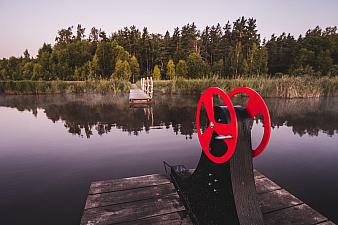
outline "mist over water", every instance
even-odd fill
[[[0,96],[0,176],[0,200],[1,224],[33,224],[37,225],[52,224],[79,224],[90,183],[96,180],[110,179],[156,173],[164,173],[162,161],[165,160],[172,164],[183,164],[192,169],[197,165],[201,151],[195,129],[195,112],[199,96],[155,96],[153,107],[141,108],[129,108],[127,96],[93,95],[46,95],[44,96]],[[336,212],[338,208],[338,132],[338,98],[290,99],[267,98],[266,102],[270,111],[273,128],[269,145],[263,154],[254,159],[255,167],[278,184],[332,220],[338,222]],[[262,125],[259,119],[253,125],[252,137],[254,146],[258,144],[262,135]]]

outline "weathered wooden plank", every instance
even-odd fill
[[[89,194],[96,194],[100,193],[118,191],[144,187],[170,183],[170,182],[166,176],[157,174],[153,174],[151,175],[147,175],[143,176],[126,178],[111,180],[93,182],[90,187]]]
[[[256,179],[260,179],[265,177],[265,176],[255,169],[254,170],[254,178]]]
[[[323,222],[317,224],[319,225],[336,225],[336,224],[330,221],[327,221]]]
[[[82,225],[97,225],[121,223],[125,225],[138,224],[142,225],[149,224],[161,224],[166,225],[187,224],[192,224],[173,186],[166,176],[155,174],[145,176],[94,182],[91,186],[84,213],[81,222]],[[287,224],[294,225],[310,224],[333,225],[335,224],[305,204],[300,200],[267,178],[262,174],[255,170],[254,173],[257,193],[264,219],[266,225],[271,224],[281,225]]]
[[[150,98],[145,92],[140,89],[130,89],[129,98],[131,100],[135,100],[150,99]]]
[[[281,190],[277,190],[260,194],[258,195],[258,199],[260,203],[260,207],[263,213],[265,213],[278,210],[289,207],[297,205],[304,203],[303,202],[283,189],[279,189]]]
[[[151,217],[134,221],[119,223],[119,225],[150,225],[148,224],[155,225],[192,225],[192,223],[189,216],[186,211],[182,211],[173,213],[167,214],[165,214],[153,217]]]
[[[265,177],[264,178],[256,179],[255,180],[257,194],[261,194],[263,193],[272,191],[281,189],[281,187],[276,184],[269,179]]]
[[[265,224],[282,225],[306,225],[317,224],[321,222],[327,221],[327,218],[326,218],[305,204],[300,204],[302,205],[298,205],[288,208],[263,214]]]
[[[138,100],[134,99],[131,99],[130,101],[130,105],[134,107],[136,105],[140,105],[137,107],[142,107],[144,108],[148,106],[151,102],[150,99],[136,99]]]
[[[161,185],[145,187],[141,188],[110,192],[103,193],[91,195],[88,196],[86,204],[85,209],[90,209],[90,208],[106,206],[114,204],[118,204],[135,201],[146,199],[153,198],[165,195],[176,193],[176,189],[172,183],[167,183]]]
[[[184,211],[185,209],[180,200],[178,195],[176,193],[170,195],[162,196],[156,199],[148,199],[140,201],[121,204],[113,205],[85,210],[84,214],[81,221],[81,225],[102,225],[119,223],[123,222],[134,221],[147,218],[175,212],[180,211]]]

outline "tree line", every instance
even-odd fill
[[[171,35],[168,30],[165,34],[149,33],[145,26],[141,31],[133,25],[107,35],[103,30],[92,27],[87,38],[85,34],[85,29],[80,25],[59,30],[54,45],[44,43],[36,57],[31,57],[28,51],[24,51],[23,56],[4,58],[0,61],[0,80],[73,80],[106,79],[114,78],[135,81],[141,76],[152,76],[156,79],[172,79],[177,77],[192,78],[198,78],[216,75],[222,78],[247,77],[254,77],[264,75],[277,76],[281,74],[322,76],[329,75],[338,75],[338,38],[337,27],[328,27],[323,30],[318,27],[308,30],[304,36],[295,37],[289,34],[283,33],[279,36],[272,35],[269,40],[262,40],[258,32],[255,19],[241,17],[232,23],[228,22],[223,26],[219,24],[205,27],[202,31],[198,30],[195,23],[189,23],[180,28],[176,27]]]

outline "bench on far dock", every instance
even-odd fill
[[[151,224],[174,225],[188,225],[192,224],[188,213],[174,187],[170,180],[164,175],[155,174],[143,176],[93,182],[91,185],[81,221],[81,225],[104,225],[119,224],[128,225],[132,224],[141,225]],[[279,186],[257,171],[255,171],[255,176],[256,189],[261,210],[263,215],[265,225],[309,225],[313,224],[324,225],[335,225],[325,217]]]

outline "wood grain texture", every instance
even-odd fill
[[[170,182],[166,176],[157,174],[153,174],[151,175],[147,175],[143,176],[126,178],[111,180],[93,182],[90,187],[89,194],[96,194],[100,193],[117,191],[131,189],[140,188],[150,186],[155,186],[157,185],[170,183]]]
[[[265,213],[266,213],[297,205],[302,204],[302,201],[297,198],[289,193],[285,190],[283,189],[279,189],[281,190],[270,191],[272,192],[266,192],[258,195],[258,197],[260,204],[260,208],[264,214]]]
[[[326,221],[324,222],[318,223],[318,225],[334,225],[336,224],[330,221]]]
[[[179,225],[192,225],[191,221],[174,188],[173,184],[163,175],[154,174],[144,176],[112,180],[100,181],[92,183],[81,222],[81,225],[101,225],[116,224],[129,225],[133,224],[140,225]],[[256,187],[258,201],[263,215],[265,225],[301,225],[305,224],[334,225],[334,223],[330,221],[325,217],[279,186],[254,169],[254,176]],[[195,170],[190,170],[191,173]]]
[[[129,99],[135,100],[150,99],[150,97],[143,91],[140,89],[136,88],[134,89],[130,89]]]
[[[136,88],[134,89],[130,89],[129,98],[129,102],[135,104],[140,104],[150,102],[151,100],[150,96],[148,95],[143,91],[140,89]]]
[[[159,198],[153,199],[147,199],[139,201],[107,206],[85,210],[81,223],[83,225],[102,225],[119,223],[124,222],[134,221],[147,218],[186,210],[182,204],[177,193],[169,195],[163,196]]]
[[[148,224],[155,225],[192,225],[192,223],[189,216],[187,215],[186,211],[181,211],[179,212],[172,213],[168,214],[165,214],[153,217],[151,217],[134,221],[120,223],[119,225],[150,225]]]
[[[172,183],[160,184],[162,185],[143,187],[144,188],[129,189],[120,191],[108,192],[90,195],[88,196],[85,208],[86,209],[111,205],[114,204],[120,204],[135,201],[147,199],[154,198],[165,195],[176,193],[175,187]]]
[[[302,205],[296,205],[296,206],[280,210],[269,213],[267,213],[263,215],[265,223],[265,224],[282,225],[306,225],[317,224],[321,222],[327,221],[327,218],[326,218],[305,204],[300,204]]]
[[[260,194],[277,190],[281,189],[282,188],[270,180],[268,178],[264,177],[265,178],[256,179],[255,181],[256,187],[256,191],[259,195]]]
[[[261,173],[255,169],[254,170],[254,178],[255,180],[258,179],[266,177]]]

